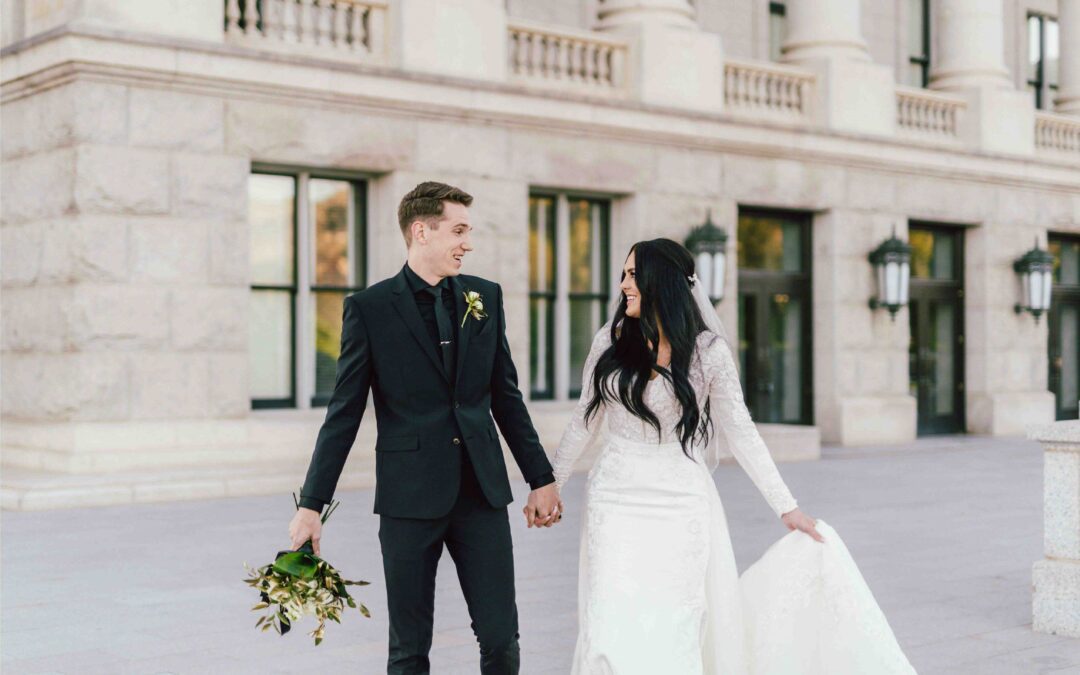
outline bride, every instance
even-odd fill
[[[778,472],[744,405],[735,364],[724,330],[695,276],[693,258],[685,248],[666,238],[635,243],[624,264],[621,299],[614,319],[596,334],[584,367],[581,400],[555,454],[555,477],[561,491],[577,459],[595,442],[603,445],[588,478],[579,568],[579,629],[573,664],[574,674],[875,675],[914,673],[839,536],[825,523],[802,513]],[[739,578],[723,508],[711,474],[719,459],[719,433],[723,433],[731,452],[790,532],[774,545]]]

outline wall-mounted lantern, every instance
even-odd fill
[[[695,258],[696,273],[711,301],[715,304],[723,300],[726,274],[726,245],[729,237],[724,230],[713,223],[711,219],[711,211],[709,211],[703,224],[694,228],[686,239],[684,245]]]
[[[1021,302],[1015,305],[1015,310],[1018,314],[1024,311],[1030,312],[1034,316],[1037,323],[1041,314],[1049,309],[1051,300],[1053,261],[1052,255],[1047,251],[1039,249],[1037,238],[1034,248],[1015,261],[1013,267],[1020,279],[1022,291]]]
[[[892,236],[877,247],[868,257],[874,268],[877,290],[877,295],[870,300],[870,308],[875,309],[883,307],[888,310],[893,321],[899,309],[907,304],[910,278],[911,246],[896,237],[894,228]]]

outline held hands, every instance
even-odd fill
[[[311,540],[313,552],[316,556],[320,556],[321,518],[319,513],[311,508],[299,507],[289,526],[289,533],[291,541],[291,550],[298,550],[306,541]]]
[[[789,530],[799,530],[807,534],[820,543],[824,543],[824,538],[816,531],[816,520],[803,513],[800,509],[797,508],[782,515],[781,520],[787,526]]]
[[[561,520],[563,512],[563,505],[555,484],[549,484],[530,492],[527,505],[523,509],[528,527],[550,527]]]

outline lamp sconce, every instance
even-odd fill
[[[869,304],[873,310],[883,307],[889,311],[891,320],[895,322],[895,317],[900,308],[908,304],[909,293],[911,246],[897,238],[894,225],[892,236],[880,244],[868,257],[874,269],[878,295],[870,299]]]
[[[1039,249],[1037,236],[1034,247],[1014,262],[1013,269],[1018,274],[1021,285],[1021,302],[1016,304],[1014,308],[1017,314],[1027,311],[1033,315],[1037,324],[1042,313],[1049,310],[1051,302],[1052,279],[1054,258],[1048,251]]]
[[[684,242],[685,246],[695,258],[696,272],[700,283],[704,284],[706,293],[714,305],[723,300],[726,275],[726,247],[729,234],[711,221],[711,210],[707,212],[706,221],[692,230]]]

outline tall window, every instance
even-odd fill
[[[927,87],[929,77],[930,49],[930,25],[929,0],[908,0],[908,43],[909,61],[906,80],[907,84],[917,87]]]
[[[532,398],[563,400],[579,396],[582,387],[581,372],[595,333],[606,321],[610,295],[609,238],[610,201],[558,193],[534,193],[529,198],[530,373]]]
[[[343,297],[363,288],[365,278],[364,181],[343,174],[287,170],[273,167],[257,167],[249,179],[249,215],[251,262],[251,318],[249,327],[250,387],[253,408],[325,406],[333,391],[340,346]]]
[[[781,49],[785,35],[786,25],[786,11],[784,3],[780,2],[769,2],[769,52],[771,61],[779,61],[781,56]]]
[[[1049,386],[1055,395],[1057,420],[1077,419],[1080,414],[1078,403],[1080,396],[1080,235],[1050,234],[1047,247],[1054,260],[1052,303],[1048,317],[1049,331]]]
[[[1031,13],[1028,17],[1028,54],[1027,82],[1029,91],[1033,92],[1037,109],[1051,109],[1058,87],[1059,37],[1057,20],[1052,17]]]

